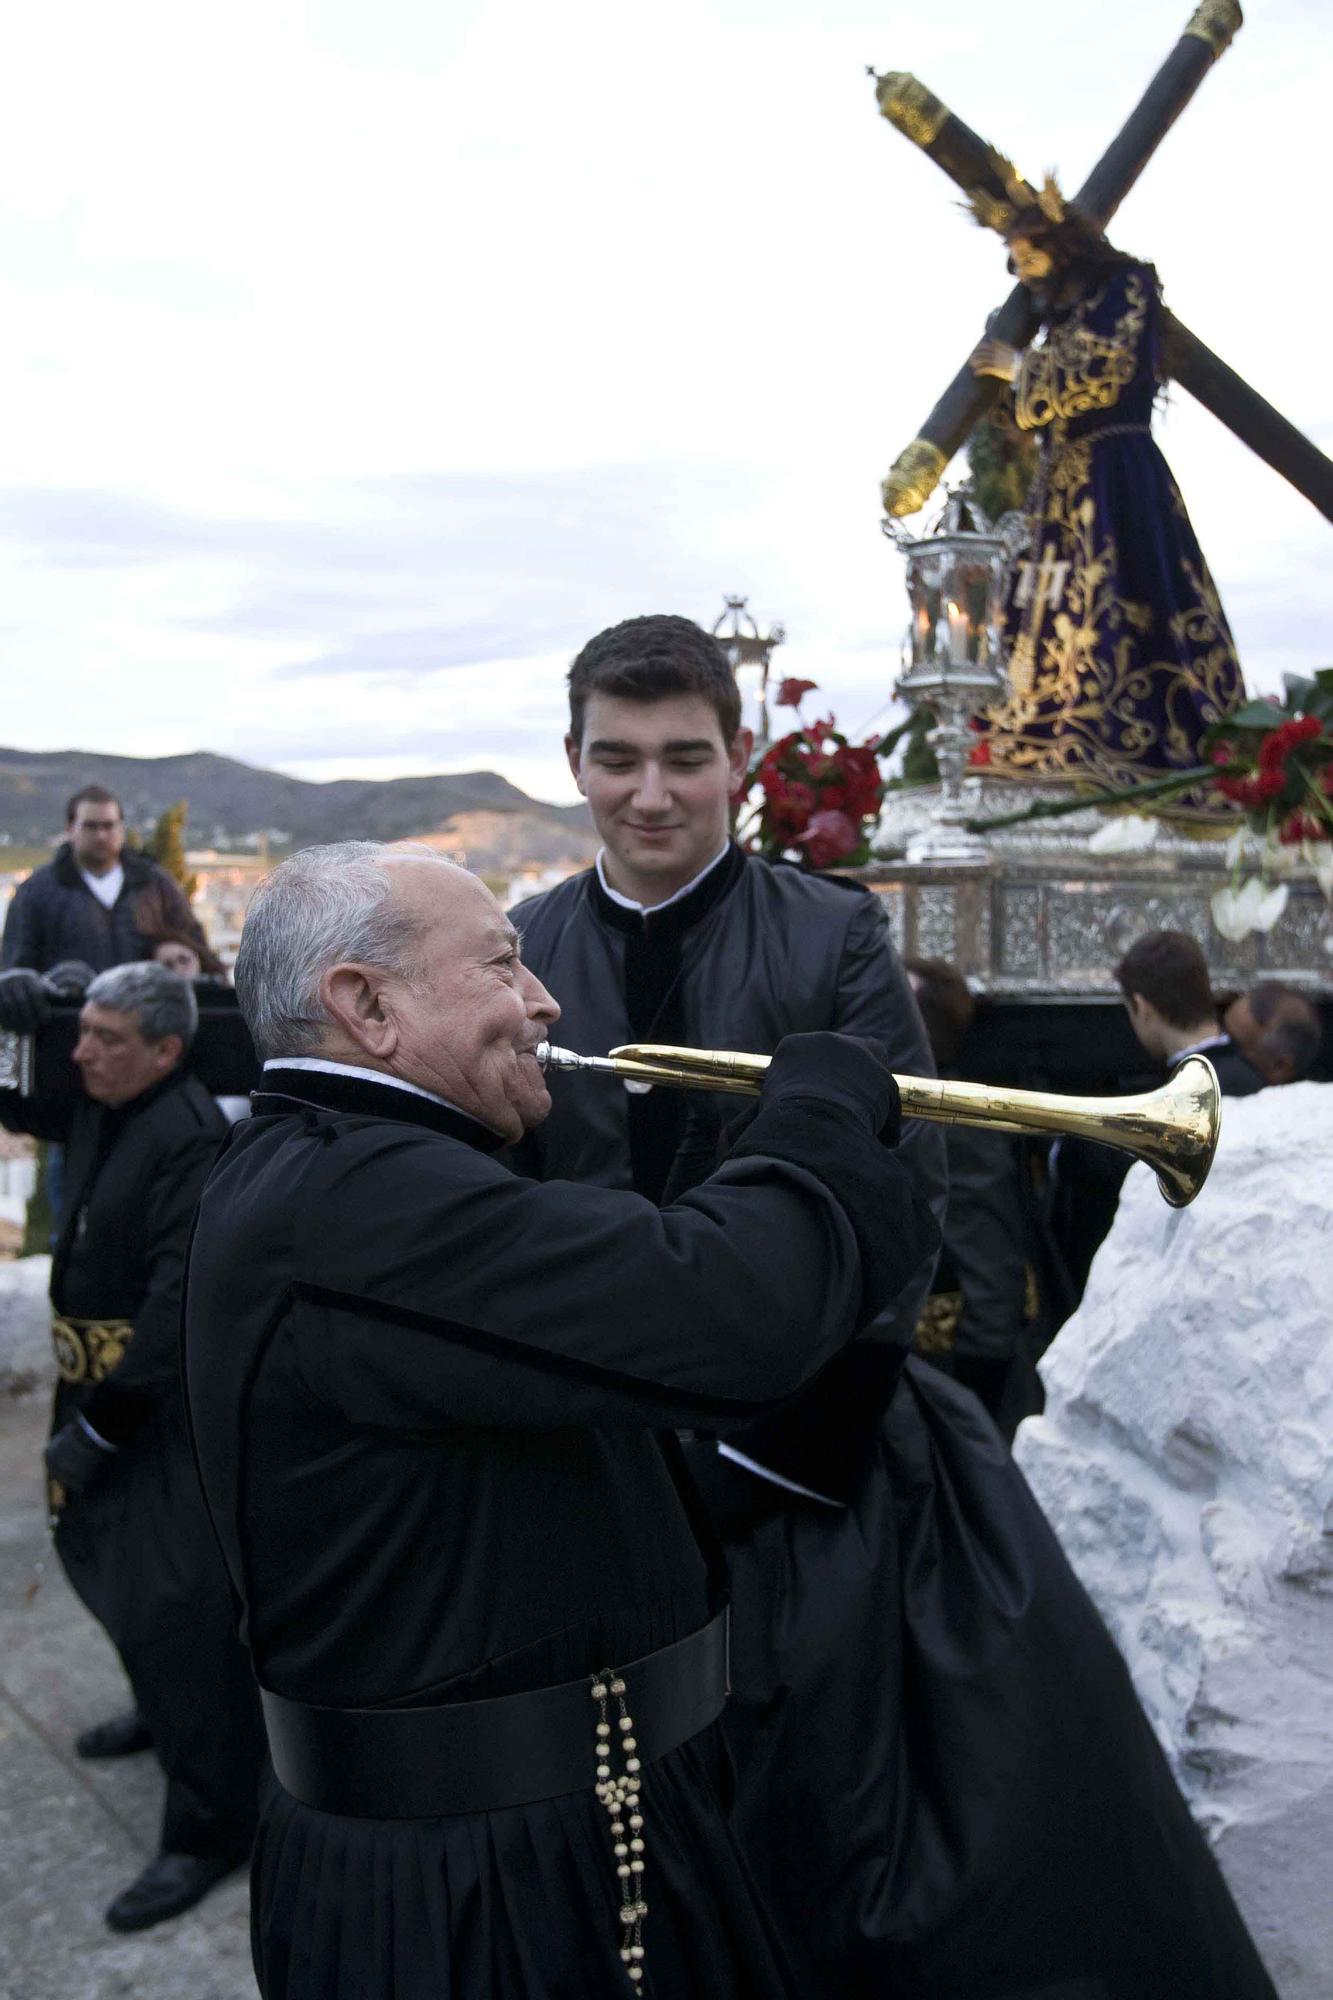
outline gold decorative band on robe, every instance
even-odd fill
[[[132,1323],[122,1319],[91,1319],[52,1315],[52,1340],[58,1372],[63,1380],[72,1384],[84,1382],[99,1383],[120,1363],[134,1331]]]
[[[955,1348],[957,1328],[962,1317],[964,1298],[960,1290],[929,1294],[914,1333],[913,1347],[918,1354],[929,1356],[951,1353]]]

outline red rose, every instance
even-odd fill
[[[855,818],[862,818],[877,812],[883,797],[883,782],[878,761],[871,746],[843,744],[838,750],[833,760],[843,780],[843,787],[833,787],[845,791],[845,807]],[[824,802],[832,805],[836,802],[826,793]]]
[[[1224,768],[1232,762],[1231,745],[1223,743],[1216,746],[1210,755],[1213,765]]]
[[[1305,810],[1296,810],[1284,823],[1279,833],[1279,841],[1285,845],[1293,845],[1306,841],[1315,841],[1329,837],[1326,824],[1322,819]]]
[[[816,689],[818,684],[811,680],[794,677],[782,679],[775,700],[776,705],[797,708],[806,694]]]
[[[820,811],[813,814],[798,843],[804,847],[811,866],[817,869],[826,867],[853,852],[860,843],[861,836],[858,827],[847,814],[837,811]]]
[[[816,801],[813,789],[799,780],[791,780],[779,777],[776,786],[768,794],[763,819],[773,835],[785,845],[793,844],[807,823]]]
[[[970,750],[967,761],[969,767],[986,767],[990,765],[992,760],[992,747],[989,740],[976,742]]]
[[[1253,782],[1257,803],[1266,803],[1274,799],[1282,792],[1286,783],[1286,774],[1284,768],[1261,768]]]

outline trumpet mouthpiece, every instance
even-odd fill
[[[540,1043],[533,1052],[538,1063],[546,1073],[595,1072],[616,1074],[616,1065],[605,1057],[586,1056],[549,1043]]]

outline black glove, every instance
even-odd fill
[[[779,1045],[763,1083],[761,1099],[766,1106],[787,1099],[810,1099],[850,1110],[867,1123],[885,1145],[895,1146],[900,1136],[902,1119],[899,1090],[881,1046],[872,1040],[833,1032],[809,1032],[786,1036]]]
[[[102,1476],[116,1452],[116,1447],[96,1440],[84,1424],[76,1417],[52,1436],[44,1452],[45,1465],[50,1476],[70,1494],[82,1494]]]
[[[43,976],[29,969],[17,968],[0,974],[0,1029],[23,1034],[35,1033],[49,1019],[52,1009],[52,995]]]
[[[59,963],[48,970],[44,976],[46,985],[56,999],[65,1002],[81,1002],[88,987],[96,976],[93,968],[82,961],[72,959]]]

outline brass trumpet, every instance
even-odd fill
[[[1204,1185],[1215,1153],[1221,1124],[1220,1088],[1212,1065],[1200,1054],[1183,1060],[1165,1084],[1152,1092],[1115,1098],[1081,1097],[957,1081],[899,1075],[897,1079],[904,1115],[934,1122],[975,1125],[1015,1134],[1042,1133],[1084,1137],[1123,1151],[1153,1167],[1163,1198],[1174,1207],[1189,1205]],[[547,1073],[590,1072],[613,1075],[630,1085],[654,1085],[747,1095],[757,1095],[771,1058],[749,1053],[701,1050],[649,1044],[624,1045],[604,1057],[585,1056],[545,1043],[535,1053]]]

